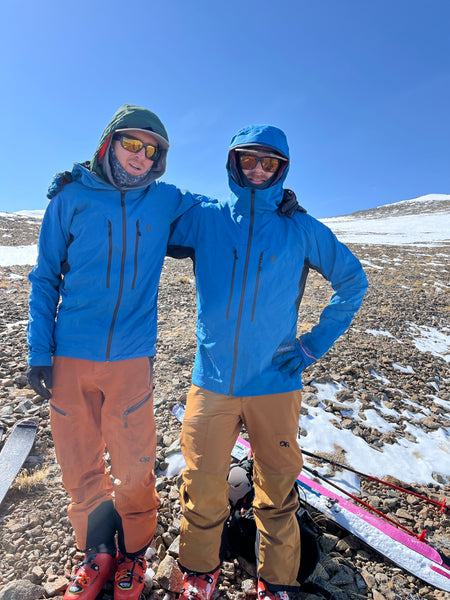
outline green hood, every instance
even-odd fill
[[[102,134],[101,138],[90,165],[90,170],[97,175],[104,181],[109,182],[108,171],[109,173],[109,165],[104,164],[107,157],[112,133],[119,129],[144,129],[150,131],[158,140],[161,151],[160,155],[152,167],[151,172],[153,176],[152,182],[162,176],[166,168],[166,160],[169,143],[168,135],[164,126],[157,115],[145,108],[136,106],[129,104],[125,104],[119,108]],[[150,181],[145,182],[148,185]]]

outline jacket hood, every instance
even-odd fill
[[[279,128],[268,125],[253,125],[242,129],[232,138],[229,149],[227,164],[229,186],[232,192],[232,203],[237,207],[241,205],[242,212],[247,212],[245,206],[254,191],[256,202],[255,207],[258,212],[265,210],[274,210],[281,203],[284,191],[283,187],[289,168],[289,149],[285,133]],[[268,188],[262,189],[245,186],[242,179],[242,173],[237,163],[235,148],[243,146],[264,146],[286,158],[288,162],[283,162],[277,174],[275,181]]]
[[[262,145],[270,148],[281,154],[286,158],[289,159],[289,149],[285,133],[280,129],[276,127],[268,125],[253,125],[241,129],[232,139],[230,145],[230,150],[238,146],[255,145]]]
[[[101,137],[98,145],[91,162],[90,170],[106,182],[110,182],[110,167],[108,163],[109,149],[111,142],[113,132],[125,129],[142,129],[151,132],[158,140],[158,144],[161,149],[160,155],[153,165],[144,185],[148,185],[163,175],[166,168],[166,161],[169,144],[169,139],[166,129],[157,115],[145,108],[136,106],[129,104],[125,104],[118,109],[105,129]]]

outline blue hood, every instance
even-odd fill
[[[283,163],[277,179],[271,186],[265,189],[258,189],[244,186],[239,183],[239,175],[236,163],[236,155],[234,148],[247,145],[251,146],[258,145],[265,146],[281,154],[289,160],[289,149],[285,133],[277,127],[266,125],[256,125],[243,128],[231,139],[227,163],[229,186],[232,193],[230,202],[239,213],[248,214],[250,207],[252,192],[255,192],[255,209],[257,213],[276,210],[283,198],[283,185],[289,169],[289,162]]]

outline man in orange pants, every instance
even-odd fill
[[[142,107],[124,105],[115,114],[103,133],[89,168],[77,163],[72,170],[72,182],[53,197],[45,213],[40,235],[38,260],[30,275],[31,286],[28,334],[29,355],[28,380],[35,391],[45,398],[51,398],[51,424],[57,459],[62,469],[63,482],[70,496],[69,515],[75,532],[77,545],[86,554],[65,594],[65,600],[94,600],[108,578],[115,577],[114,600],[137,600],[143,588],[146,565],[143,554],[154,536],[159,499],[155,489],[154,463],[156,448],[156,436],[153,412],[153,385],[152,358],[155,354],[157,305],[157,291],[171,223],[199,200],[173,186],[155,181],[164,173],[169,142],[166,130],[156,114]],[[105,446],[110,454],[112,480],[105,466]]]

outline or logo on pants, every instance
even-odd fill
[[[289,441],[283,441],[283,440],[279,442],[280,447],[290,447],[290,445]]]

